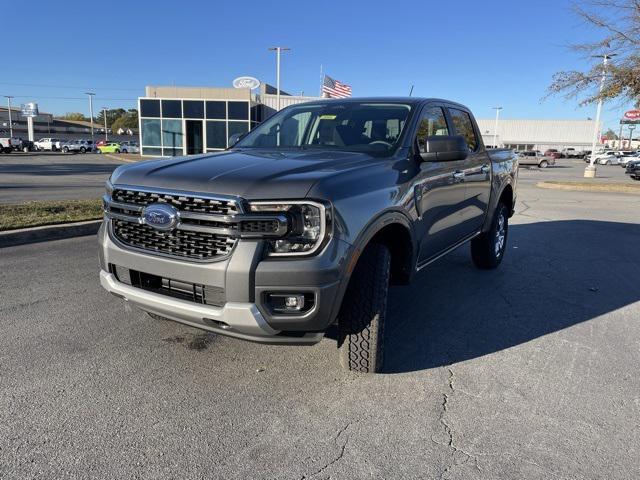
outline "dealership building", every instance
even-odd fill
[[[256,94],[249,88],[212,88],[147,86],[144,97],[138,99],[141,153],[145,156],[162,156],[187,155],[224,150],[228,145],[230,135],[246,133],[277,110],[277,100],[276,89],[267,84],[262,84]],[[281,108],[294,104],[317,99],[314,97],[294,96],[281,91],[280,100]]]
[[[564,148],[574,148],[578,150],[591,150],[595,126],[595,121],[591,120],[513,120],[509,119],[499,120],[497,132],[495,126],[495,119],[479,119],[478,123],[485,145],[501,147],[512,148],[518,150],[539,150],[543,152],[551,147],[560,150]]]
[[[263,83],[257,91],[249,88],[181,87],[147,86],[144,97],[138,99],[141,153],[145,156],[160,156],[189,155],[223,150],[228,147],[228,140],[231,135],[245,133],[277,111],[277,97],[275,88]],[[511,148],[519,150],[545,150],[549,148],[559,149],[570,147],[580,150],[591,148],[595,125],[593,120],[500,120],[495,132],[495,119],[479,119],[478,123],[485,145]],[[281,91],[280,107],[314,100],[318,97],[294,96]]]

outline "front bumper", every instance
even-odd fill
[[[272,344],[314,344],[321,340],[325,331],[334,320],[341,298],[343,273],[353,249],[348,243],[333,238],[318,255],[306,258],[264,258],[262,240],[240,240],[228,258],[208,263],[198,263],[151,255],[128,249],[115,242],[109,235],[108,222],[103,224],[98,235],[100,244],[101,284],[108,291],[145,311],[198,328],[241,339]],[[222,306],[205,305],[149,291],[119,281],[112,269],[114,265],[149,274],[224,289],[226,302]],[[266,299],[270,292],[306,293],[314,298],[313,308],[301,314],[276,314],[270,309]]]

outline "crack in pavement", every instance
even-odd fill
[[[356,422],[348,422],[344,427],[340,429],[334,437],[333,441],[340,449],[338,455],[309,476],[303,475],[300,480],[310,479],[320,474],[328,468],[336,463],[341,460],[344,456],[350,437],[347,436],[343,444],[339,446],[339,440],[342,435]]]
[[[449,392],[443,394],[442,410],[440,415],[439,420],[443,427],[448,439],[446,446],[451,449],[451,461],[440,474],[440,479],[444,479],[446,474],[452,470],[455,466],[467,463],[469,459],[473,459],[475,468],[479,471],[482,471],[479,465],[477,456],[457,446],[454,439],[454,433],[451,425],[447,422],[445,417],[448,411],[449,395],[455,393],[454,379],[455,377],[453,370],[449,367],[448,370],[449,375],[448,382]],[[455,454],[460,453],[466,457],[464,461],[460,463],[455,463]],[[436,443],[442,445],[438,442],[432,439]]]

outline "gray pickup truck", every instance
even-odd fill
[[[373,98],[369,99],[325,100],[287,107],[256,127],[225,152],[136,163],[116,168],[108,183],[104,203],[105,219],[99,233],[102,286],[110,292],[157,318],[168,319],[231,337],[265,343],[305,345],[318,343],[334,324],[340,360],[345,369],[362,372],[378,372],[383,369],[384,329],[388,285],[409,283],[417,271],[470,240],[473,263],[482,270],[498,267],[505,253],[509,218],[513,213],[516,196],[517,159],[511,150],[485,150],[475,119],[466,107],[446,100],[407,98]]]

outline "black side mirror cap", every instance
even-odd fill
[[[457,135],[452,136],[429,136],[424,139],[424,152],[420,152],[420,156],[423,161],[438,161],[436,162],[463,160],[468,158],[469,150],[464,137]]]

